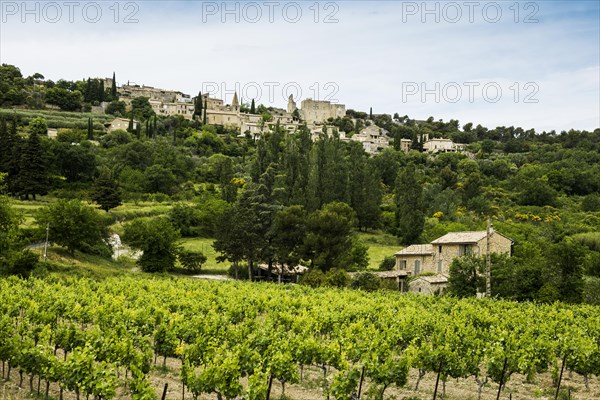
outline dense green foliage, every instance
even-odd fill
[[[195,398],[206,393],[229,399],[242,396],[249,399],[267,399],[273,382],[294,383],[300,381],[302,366],[319,366],[324,371],[323,394],[335,399],[355,399],[361,381],[369,382],[374,398],[384,399],[386,388],[411,384],[407,373],[412,369],[437,375],[448,386],[455,385],[455,378],[477,389],[476,383],[489,379],[495,392],[500,384],[508,390],[521,382],[510,378],[518,372],[533,382],[539,373],[557,371],[564,365],[565,371],[591,378],[600,374],[600,314],[594,306],[544,305],[491,300],[463,300],[402,295],[386,292],[368,292],[227,282],[203,282],[187,279],[112,278],[99,283],[83,279],[66,281],[5,279],[0,282],[0,360],[30,376],[57,383],[67,390],[106,399],[113,398],[118,391],[125,391],[133,398],[153,399],[157,395],[148,380],[153,357],[178,358],[180,380]]]
[[[76,250],[94,254],[106,255],[111,253],[107,244],[108,232],[107,225],[107,220],[101,213],[91,206],[78,200],[69,200],[61,199],[56,202],[40,210],[37,217],[37,223],[42,228],[49,227],[49,236],[51,241],[65,247],[72,253]]]
[[[39,258],[29,250],[21,250],[20,241],[20,230],[19,225],[21,221],[21,216],[11,206],[11,201],[7,196],[0,195],[0,275],[13,275],[26,276],[36,267]],[[5,175],[0,172],[0,190],[4,188],[4,181]]]
[[[136,98],[129,113],[107,87],[101,95],[99,81],[92,80],[50,82],[39,76],[23,78],[17,68],[3,64],[0,70],[4,106],[17,106],[17,110],[0,110],[0,172],[7,173],[5,193],[24,199],[49,193],[49,198],[82,199],[94,201],[107,211],[122,202],[152,201],[175,205],[166,217],[184,237],[213,237],[223,260],[249,267],[249,278],[260,264],[304,265],[325,271],[337,268],[360,270],[366,265],[366,246],[357,239],[356,230],[383,232],[398,236],[398,244],[426,243],[448,232],[484,229],[486,219],[491,216],[495,229],[515,240],[513,273],[506,279],[517,287],[514,292],[501,291],[497,295],[520,299],[577,301],[588,296],[580,290],[588,277],[600,277],[600,250],[590,236],[600,228],[600,131],[537,132],[517,127],[501,126],[491,129],[468,122],[461,127],[458,121],[412,120],[408,116],[377,114],[348,110],[346,117],[330,120],[321,134],[313,134],[306,125],[291,134],[272,121],[275,109],[255,104],[255,112],[262,115],[269,132],[256,137],[234,129],[203,124],[198,114],[194,120],[154,115],[147,98]],[[103,100],[112,105],[109,111],[140,122],[135,130],[106,133],[103,124],[111,120],[111,115],[43,110],[48,90],[58,89],[60,102],[77,96],[83,105]],[[349,137],[372,123],[387,131],[394,146],[369,157],[360,144],[340,137],[342,131]],[[445,137],[468,146],[465,153],[428,154],[418,151],[425,138]],[[57,141],[44,136],[44,118],[48,128],[59,128]],[[414,149],[406,153],[400,150],[401,139],[411,139]],[[582,268],[572,266],[561,253],[576,257]],[[137,215],[118,215],[110,211],[114,218],[135,219]],[[198,111],[207,107],[201,101],[195,103]]]
[[[126,224],[123,240],[134,248],[144,251],[138,261],[143,271],[150,272],[159,272],[171,269],[175,266],[179,247],[177,242],[181,235],[166,218],[160,217],[146,220],[138,219]]]

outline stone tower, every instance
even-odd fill
[[[239,104],[237,92],[235,92],[232,102],[232,107],[233,111],[234,111],[238,112],[239,110],[240,105]]]
[[[297,108],[296,104],[293,98],[293,95],[290,95],[288,99],[287,113],[292,114]]]

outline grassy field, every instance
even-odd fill
[[[115,261],[98,256],[86,254],[77,251],[74,255],[70,255],[65,249],[57,246],[51,246],[48,250],[47,263],[41,265],[34,273],[34,275],[44,275],[48,274],[69,277],[81,278],[102,279],[110,277],[133,273],[137,270],[135,263],[131,261]],[[31,250],[40,256],[40,261],[43,261],[43,248]]]
[[[142,202],[132,203],[127,202],[109,212],[118,222],[108,227],[112,233],[123,234],[123,222],[141,218],[150,218],[167,214],[172,207],[170,203]],[[391,256],[402,248],[399,244],[396,237],[379,231],[359,232],[359,237],[364,244],[368,246],[369,265],[368,269],[374,270],[378,269],[381,262],[386,256]],[[207,238],[187,238],[182,240],[183,249],[202,252],[208,259],[202,269],[204,273],[222,274],[227,272],[229,263],[217,263],[216,258],[219,254],[212,248],[213,239]],[[41,208],[51,203],[54,199],[45,197],[37,201],[16,201],[12,204],[23,216],[22,228],[28,228],[35,225],[35,213]],[[105,260],[98,258],[88,260],[102,264]],[[72,265],[67,262],[70,266],[77,265],[77,261]],[[90,262],[87,267],[91,267]]]
[[[368,248],[369,264],[368,269],[378,269],[381,262],[386,256],[392,256],[403,248],[398,243],[398,239],[394,236],[377,231],[373,232],[365,233],[359,233],[359,237]]]
[[[182,240],[182,247],[186,250],[201,252],[207,257],[207,262],[202,267],[202,274],[226,274],[230,264],[226,262],[221,263],[217,263],[216,257],[219,255],[212,246],[214,239],[204,238],[188,238]]]

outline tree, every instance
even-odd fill
[[[458,297],[472,297],[476,295],[478,288],[485,286],[485,278],[481,271],[485,268],[484,259],[473,255],[468,256],[458,257],[453,260],[449,268],[448,289],[448,294]]]
[[[113,72],[112,82],[111,89],[111,96],[114,102],[118,97],[117,89],[116,76],[115,72]]]
[[[125,115],[126,111],[126,103],[122,101],[116,100],[111,101],[106,107],[105,112],[106,114],[110,114],[118,117],[121,116]]]
[[[24,144],[20,155],[19,164],[19,169],[15,184],[17,194],[28,200],[31,194],[35,200],[37,194],[43,195],[47,193],[49,186],[49,179],[46,159],[44,150],[39,135],[33,131]]]
[[[155,115],[154,111],[152,107],[149,102],[149,98],[141,96],[139,97],[135,97],[131,102],[131,106],[132,108],[131,113],[132,117],[142,120],[146,120]]]
[[[89,140],[93,140],[93,122],[91,117],[89,117],[88,120],[87,135],[87,139]]]
[[[104,255],[110,254],[107,243],[108,235],[107,222],[99,212],[91,206],[78,200],[71,200],[59,199],[58,201],[40,210],[36,218],[38,226],[43,227],[49,226],[49,236],[51,241],[65,247],[72,255],[77,250],[88,253],[92,253]]]
[[[184,269],[194,272],[200,271],[203,264],[207,261],[207,257],[203,253],[199,252],[187,251],[180,251],[178,255],[178,259]]]
[[[583,268],[585,253],[583,246],[568,238],[560,242],[549,247],[547,259],[549,276],[545,277],[547,281],[554,282],[561,300],[570,303],[579,303],[582,299],[584,283],[583,276]]]
[[[139,258],[138,263],[143,271],[148,272],[161,272],[173,268],[179,252],[178,240],[180,239],[180,235],[179,231],[175,229],[168,219],[163,217],[160,217],[148,220],[143,220],[137,219],[125,225],[123,240],[132,247],[143,251],[143,255]]]
[[[29,122],[28,126],[30,134],[47,135],[48,131],[48,128],[47,123],[45,118],[41,117],[36,117]]]
[[[300,264],[302,256],[302,250],[303,240],[306,234],[306,222],[307,214],[302,206],[295,205],[283,209],[277,212],[274,217],[272,229],[274,256],[276,263],[290,267],[294,267]]]
[[[82,94],[79,90],[71,91],[64,88],[58,87],[54,87],[46,91],[45,98],[47,103],[55,105],[59,107],[64,111],[76,111],[81,109],[83,98]]]
[[[349,174],[349,183],[350,205],[357,214],[358,229],[378,228],[379,220],[381,213],[380,206],[382,198],[380,186],[380,180],[373,168],[368,164],[365,153],[361,144],[353,141],[349,155],[350,161],[348,164],[350,169]]]
[[[108,169],[104,169],[96,179],[93,184],[93,190],[91,194],[91,199],[98,204],[100,208],[108,212],[110,209],[118,207],[121,203],[121,195],[119,185],[116,179],[114,179]]]
[[[313,267],[326,271],[334,267],[343,268],[349,267],[344,264],[344,260],[352,250],[353,246],[352,230],[356,223],[356,217],[354,212],[350,206],[344,203],[338,202],[334,202],[325,205],[322,209],[316,211],[309,215],[307,222],[307,232],[304,242],[304,250],[305,258],[310,259]]]
[[[146,190],[149,193],[163,193],[169,195],[174,194],[177,190],[177,183],[176,178],[172,171],[159,164],[154,164],[146,169],[144,173],[147,185]]]
[[[16,211],[11,207],[11,203],[8,197],[0,195],[0,264],[6,263],[6,259],[2,259],[8,254],[8,252],[12,247],[14,243],[20,222],[20,218]],[[0,193],[5,187],[4,181],[7,175],[7,174],[0,173]]]
[[[174,227],[179,230],[183,237],[188,237],[197,236],[200,223],[200,211],[193,206],[188,205],[184,203],[176,203],[168,213],[168,217]]]
[[[134,116],[133,111],[130,116],[130,119],[128,125],[127,132],[132,133],[134,133]]]
[[[238,220],[233,206],[228,206],[220,215],[217,223],[219,227],[214,233],[215,239],[213,243],[213,248],[221,254],[217,258],[217,262],[229,261],[233,263],[235,272],[235,278],[237,279],[239,264],[243,259],[243,239],[241,236],[241,226]]]
[[[203,107],[202,95],[201,91],[200,91],[195,101],[194,106],[194,110],[193,117],[199,119],[201,119],[203,114],[202,115]]]
[[[12,121],[10,129],[8,128],[6,119],[2,118],[0,120],[0,173],[6,173],[4,181],[6,185],[6,189],[11,193],[15,193],[15,182],[18,172],[20,163],[21,139],[17,132],[17,127],[15,119]]]
[[[425,219],[423,199],[422,187],[417,178],[416,167],[410,162],[397,176],[395,187],[396,216],[397,228],[397,235],[403,244],[412,244],[418,239],[423,231]]]

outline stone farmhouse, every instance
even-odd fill
[[[117,130],[127,130],[129,127],[130,120],[125,118],[115,118],[115,119],[105,125],[105,127],[109,133]],[[139,122],[135,119],[133,122],[133,127],[134,131],[136,129]]]
[[[425,273],[435,274],[439,278],[434,282],[429,279],[423,279],[415,286],[416,280],[411,283],[411,291],[423,293],[433,290],[433,283],[438,288],[445,288],[450,265],[455,258],[470,255],[483,256],[487,254],[487,231],[472,231],[468,232],[453,232],[436,239],[429,244],[417,244],[409,246],[395,254],[396,258],[396,270],[404,271],[413,276]],[[496,231],[490,230],[490,253],[507,254],[512,255],[513,240]],[[430,287],[426,290],[422,288],[428,284]]]

